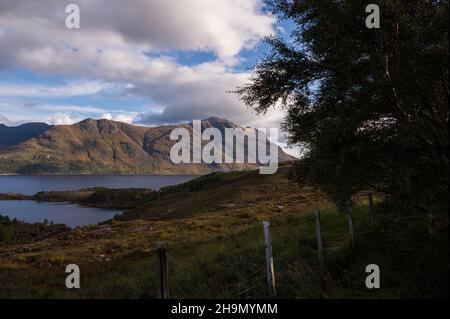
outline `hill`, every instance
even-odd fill
[[[173,164],[170,159],[170,150],[175,141],[170,141],[170,133],[176,127],[182,127],[192,132],[192,124],[171,125],[156,127],[145,127],[107,120],[87,119],[72,125],[60,125],[49,127],[28,139],[12,146],[12,140],[8,143],[9,148],[0,150],[0,173],[36,174],[45,173],[139,173],[162,174],[203,174],[218,171],[222,172],[247,169],[254,169],[258,166],[252,163],[238,164]],[[211,118],[202,121],[202,128],[215,127],[222,131],[226,128],[236,128],[240,126],[226,120],[217,118]],[[288,161],[294,159],[279,148],[279,162]],[[11,130],[16,128],[6,128]]]
[[[0,124],[0,150],[19,144],[27,140],[38,136],[45,131],[52,127],[44,123],[28,123],[15,127],[9,127],[3,124]]]
[[[96,225],[86,226],[49,235],[45,228],[31,240],[18,238],[12,243],[0,244],[0,298],[156,298],[154,244],[162,239],[168,243],[170,297],[175,298],[263,298],[268,296],[264,267],[264,246],[261,221],[271,220],[275,271],[279,298],[448,298],[448,215],[437,218],[433,234],[428,233],[426,220],[418,216],[402,215],[376,198],[376,215],[374,226],[369,223],[367,203],[363,198],[355,198],[358,204],[354,211],[356,247],[351,248],[346,215],[338,213],[321,193],[309,187],[301,187],[289,180],[289,167],[282,166],[277,174],[264,176],[251,172],[237,172],[209,175],[176,187],[171,187],[161,191],[159,197],[149,196],[148,201],[124,213],[121,217]],[[321,207],[322,230],[325,250],[325,270],[317,262],[316,237],[313,210]],[[76,263],[81,269],[82,289],[67,290],[64,284],[66,264]],[[364,283],[366,278],[365,267],[373,262],[381,267],[381,289],[367,289]],[[9,228],[4,228],[4,234],[10,234]],[[227,201],[221,196],[228,194]]]

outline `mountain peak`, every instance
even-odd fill
[[[169,138],[174,125],[154,127],[142,127],[106,119],[98,120],[88,118],[76,124],[50,127],[32,131],[21,128],[0,128],[0,150],[0,161],[4,160],[12,163],[6,172],[37,173],[96,173],[113,172],[167,174],[202,174],[217,171],[226,171],[240,169],[255,169],[259,166],[255,163],[229,164],[225,163],[212,165],[207,163],[175,165],[170,159],[170,149],[175,142]],[[225,119],[215,117],[211,117],[202,121],[202,129],[215,127],[223,133],[226,128],[239,128],[241,127]],[[292,160],[280,149],[279,154],[279,161]],[[35,158],[39,158],[40,162],[36,164],[30,161],[30,153]]]
[[[87,118],[83,120],[77,123],[77,124],[90,123],[97,122],[97,120],[93,118]]]
[[[218,118],[220,117],[212,116],[214,117],[210,117],[206,119],[205,120],[205,121],[216,122],[229,122],[229,121],[223,118]]]
[[[219,129],[223,133],[225,128],[240,128],[240,126],[226,119],[221,118],[217,117],[210,117],[210,118],[203,120],[202,121],[202,129],[208,128],[209,127],[213,127]]]
[[[218,127],[216,126],[223,127],[221,126],[233,128],[234,127],[239,127],[239,126],[232,122],[226,119],[214,116],[201,120],[202,124],[206,124],[209,127]],[[117,123],[130,124],[128,123],[124,123],[119,121],[115,121],[110,119],[106,119],[104,118],[102,119],[86,118],[75,124],[76,125],[86,126],[87,125],[96,125],[100,123]],[[131,124],[132,125],[136,126],[137,125]]]

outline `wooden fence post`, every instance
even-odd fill
[[[272,243],[270,227],[270,222],[265,221],[263,222],[264,234],[265,259],[265,264],[267,277],[267,281],[269,290],[270,297],[276,297],[277,294],[276,291],[275,277],[273,257],[272,250]]]
[[[156,265],[156,270],[157,292],[157,299],[169,299],[168,278],[168,266],[167,251],[165,242],[156,242],[156,258],[157,256]]]
[[[317,243],[318,255],[319,263],[322,268],[324,267],[323,245],[321,229],[320,211],[318,208],[315,213],[316,232],[317,234]]]
[[[370,225],[374,225],[374,211],[373,196],[371,192],[369,195],[368,193],[369,210]]]
[[[353,220],[353,215],[352,204],[350,203],[348,210],[348,220],[349,230],[351,241],[352,246],[354,249],[355,245],[354,237]]]

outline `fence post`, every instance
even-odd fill
[[[267,277],[267,281],[269,290],[270,297],[276,297],[277,294],[276,291],[275,277],[273,257],[272,250],[272,243],[270,227],[270,222],[265,221],[263,222],[264,234],[265,259],[265,264]]]
[[[373,197],[372,193],[369,193],[368,196],[369,208],[369,212],[370,224],[373,225],[374,225],[374,210]]]
[[[156,258],[157,256],[156,265],[156,270],[157,292],[157,299],[169,299],[168,280],[168,266],[167,251],[165,242],[160,241],[156,243]]]
[[[352,246],[354,249],[355,245],[354,237],[353,220],[353,215],[352,204],[350,203],[348,210],[348,220],[349,230],[351,241]]]
[[[317,243],[318,255],[319,263],[322,268],[324,267],[323,245],[321,229],[320,211],[318,208],[315,213],[316,232],[317,234]]]

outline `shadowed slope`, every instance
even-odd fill
[[[9,127],[3,124],[0,124],[0,150],[5,149],[9,147],[14,145],[19,144],[31,138],[36,137],[50,128],[52,127],[44,123],[29,123],[14,127]]]

